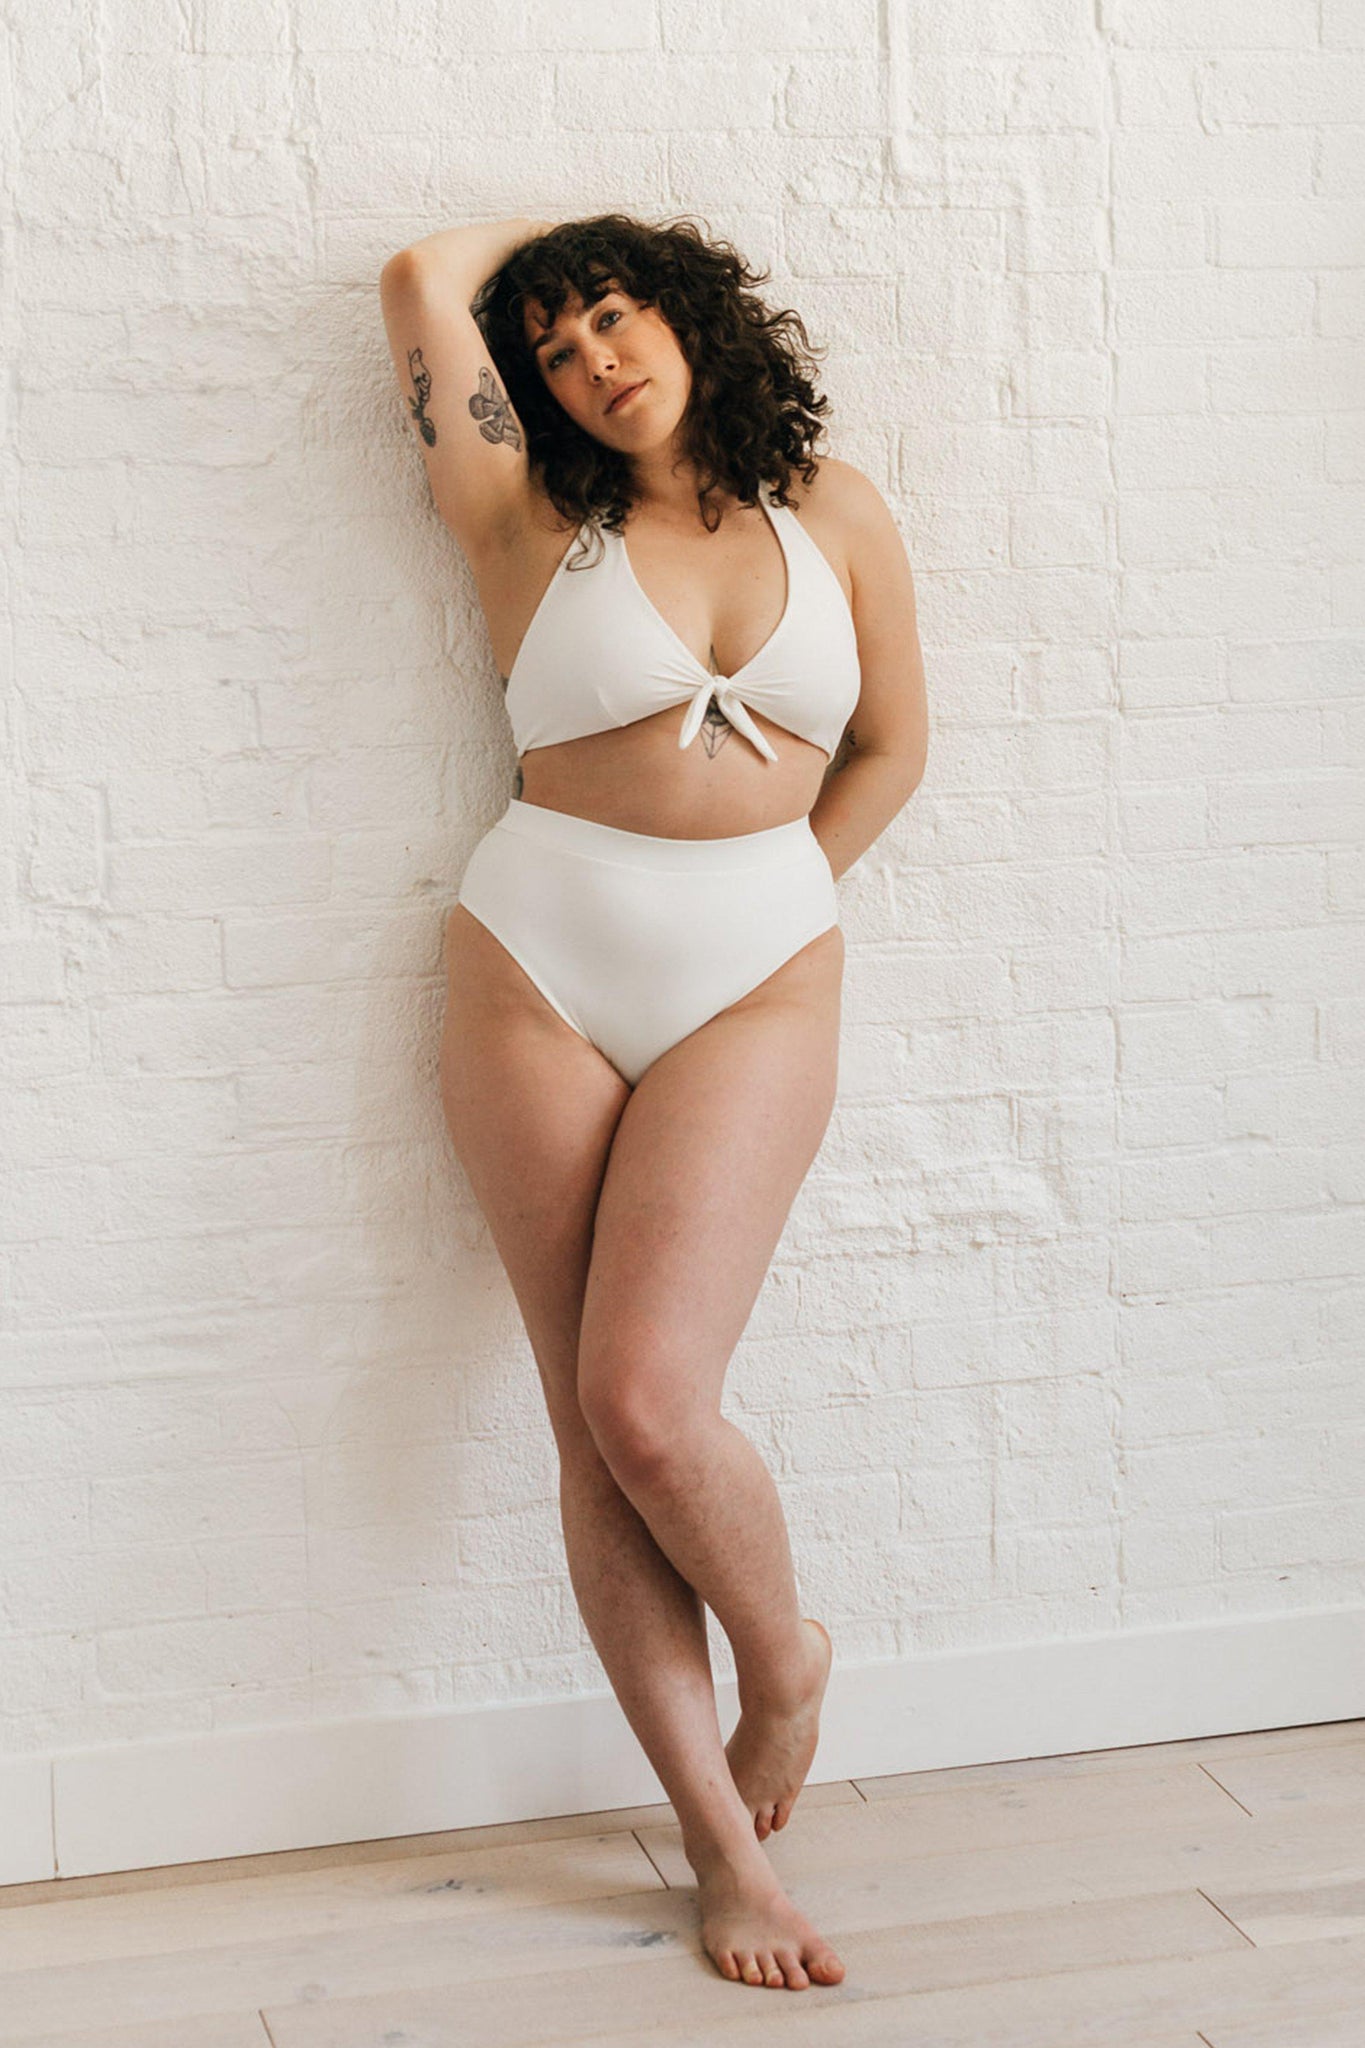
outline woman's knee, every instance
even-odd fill
[[[582,1415],[607,1464],[623,1481],[666,1482],[670,1473],[681,1468],[699,1421],[676,1397],[678,1376],[663,1368],[657,1356],[642,1366],[639,1357],[579,1353],[578,1396]]]

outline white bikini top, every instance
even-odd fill
[[[523,638],[507,684],[506,703],[518,753],[633,723],[677,703],[690,702],[678,739],[684,749],[695,739],[713,697],[727,720],[770,761],[779,757],[745,708],[752,706],[781,727],[834,755],[860,693],[861,678],[854,620],[842,587],[826,557],[790,508],[773,503],[770,486],[759,486],[786,562],[787,598],[780,622],[756,655],[728,678],[709,672],[658,612],[635,578],[622,535],[601,528],[606,551],[593,565],[568,570],[578,535],[561,560]]]

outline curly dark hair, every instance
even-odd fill
[[[528,298],[536,301],[552,324],[572,293],[590,306],[614,286],[657,310],[674,332],[692,373],[691,396],[682,424],[682,453],[695,465],[702,522],[714,532],[722,515],[708,495],[718,489],[734,493],[742,504],[756,504],[759,483],[767,482],[782,505],[794,470],[809,484],[819,470],[811,450],[825,430],[819,418],[830,405],[810,379],[818,356],[796,311],[771,312],[752,290],[772,273],[751,268],[729,242],[705,237],[686,216],[655,226],[618,212],[560,224],[520,246],[482,286],[471,308],[527,437],[528,461],[562,516],[619,530],[636,497],[628,456],[603,444],[571,419],[546,388],[525,335],[523,309]]]

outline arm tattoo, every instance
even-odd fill
[[[408,398],[415,423],[425,444],[429,447],[435,445],[437,437],[434,424],[427,416],[424,409],[430,395],[431,383],[430,371],[424,365],[421,348],[408,350],[408,365],[417,394],[417,399]]]
[[[479,391],[468,400],[470,414],[478,421],[481,435],[491,443],[506,442],[518,450],[522,445],[517,423],[509,402],[490,369],[485,364],[479,367]]]

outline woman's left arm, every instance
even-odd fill
[[[861,691],[846,732],[810,814],[810,823],[837,877],[845,872],[898,815],[922,779],[927,758],[928,712],[912,570],[889,508],[872,482],[849,464],[825,461],[821,472],[837,487],[839,517],[848,534],[848,556],[861,674]]]

